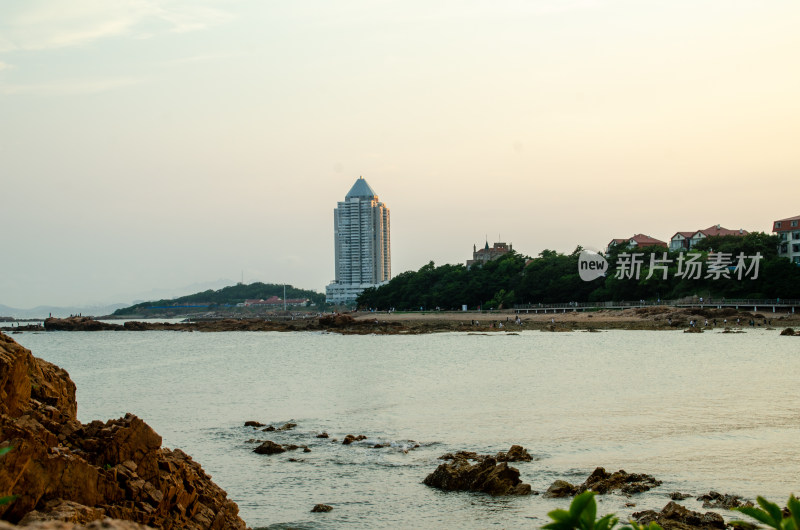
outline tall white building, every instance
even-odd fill
[[[363,178],[359,177],[346,196],[344,201],[338,202],[334,213],[335,251],[335,280],[326,287],[326,300],[330,303],[352,303],[364,289],[381,285],[389,281],[391,277],[390,228],[389,208],[379,200],[377,195]]]

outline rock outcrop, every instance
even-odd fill
[[[744,506],[753,507],[754,505],[752,501],[746,500],[739,496],[730,494],[721,494],[715,491],[710,491],[709,493],[697,497],[698,500],[703,502],[703,508],[721,508],[729,510]]]
[[[562,480],[556,480],[543,496],[550,498],[573,496],[588,490],[601,494],[605,494],[618,491],[625,495],[629,495],[646,491],[662,484],[651,475],[641,474],[630,474],[622,470],[610,474],[603,467],[598,467],[593,472],[581,485],[574,485]]]
[[[44,324],[45,331],[91,331],[120,330],[125,329],[123,325],[105,323],[88,317],[76,316],[65,318],[58,318],[52,317],[45,319]]]
[[[0,496],[18,495],[14,501],[0,507],[0,519],[14,523],[54,519],[83,525],[109,517],[165,529],[246,529],[246,524],[238,516],[238,508],[191,457],[180,451],[161,447],[161,437],[139,418],[131,414],[119,419],[81,424],[77,419],[75,386],[66,371],[33,355],[6,335],[0,334],[0,447],[12,447],[11,451],[1,457],[0,476]]]
[[[527,462],[534,460],[527,451],[526,449],[519,445],[512,445],[508,452],[499,452],[494,458],[499,462],[518,462],[522,461]]]
[[[643,525],[648,525],[652,522],[656,522],[665,530],[706,530],[723,529],[727,526],[722,516],[713,512],[702,513],[690,510],[674,502],[669,502],[659,513],[652,510],[633,513],[634,520]]]
[[[519,470],[508,466],[507,462],[498,463],[493,457],[487,457],[480,459],[476,464],[471,464],[467,458],[459,457],[454,459],[450,462],[440,464],[435,471],[425,478],[424,483],[429,486],[448,491],[467,491],[487,493],[491,495],[527,495],[531,493],[531,486],[522,482],[519,477]]]

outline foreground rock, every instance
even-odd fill
[[[191,457],[181,451],[161,448],[161,437],[139,418],[129,413],[121,419],[80,424],[76,416],[75,385],[63,369],[37,358],[6,335],[0,335],[0,447],[13,447],[3,458],[0,468],[0,496],[15,494],[19,496],[15,501],[0,507],[0,519],[16,523],[57,519],[83,524],[109,517],[165,529],[245,529],[246,525],[238,516],[238,508]]]
[[[573,496],[588,490],[601,494],[605,494],[618,491],[625,495],[629,495],[646,491],[662,484],[651,475],[641,474],[630,474],[622,470],[610,474],[603,467],[597,467],[583,484],[577,486],[562,480],[556,480],[543,496],[550,498]]]
[[[634,520],[643,525],[648,525],[652,522],[656,522],[665,530],[704,530],[723,529],[727,526],[722,516],[716,513],[712,512],[701,513],[690,510],[674,502],[670,502],[663,508],[661,512],[657,512],[650,510],[633,513]]]
[[[33,522],[24,524],[23,528],[27,530],[152,530],[152,527],[142,525],[128,521],[106,518],[104,519],[91,522],[85,525],[76,523],[57,521],[53,521]],[[0,530],[18,530],[20,527],[1,521],[0,522]]]
[[[744,506],[752,507],[755,505],[750,501],[748,501],[737,495],[725,494],[721,494],[711,490],[708,494],[698,496],[697,499],[703,502],[703,508],[721,508],[729,510]]]
[[[527,495],[531,493],[531,485],[522,483],[518,469],[511,467],[505,462],[499,463],[492,457],[485,457],[472,465],[467,458],[457,458],[447,463],[440,464],[435,471],[425,478],[424,484],[447,491],[467,491],[487,493],[491,495]]]

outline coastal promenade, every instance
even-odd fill
[[[637,301],[579,302],[536,304],[516,304],[513,309],[517,313],[533,314],[544,313],[562,313],[582,311],[613,310],[647,307],[662,306],[681,308],[704,309],[718,309],[729,308],[754,312],[793,313],[800,311],[800,299],[706,299],[694,297],[674,300],[643,300]]]

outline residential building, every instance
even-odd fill
[[[667,243],[643,234],[636,234],[628,239],[612,239],[607,246],[606,252],[609,252],[613,247],[621,245],[628,247],[639,247],[658,246],[666,248],[668,247]]]
[[[708,228],[689,232],[677,232],[672,236],[669,246],[670,250],[689,250],[695,247],[697,243],[708,237],[725,236],[744,236],[750,232],[742,229],[736,230],[732,230],[722,227],[718,224]]]
[[[285,301],[277,296],[273,296],[265,300],[261,299],[246,299],[242,305],[244,307],[283,307],[285,303],[286,307],[304,305],[310,300],[306,298],[302,299],[286,299]]]
[[[468,269],[474,264],[478,263],[482,264],[500,257],[513,250],[512,245],[504,242],[495,242],[490,249],[487,239],[484,248],[477,249],[476,245],[473,245],[473,259],[467,260],[466,265]]]
[[[786,257],[796,264],[800,265],[800,216],[796,216],[790,218],[774,221],[773,226],[773,231],[779,236],[780,240],[778,247],[778,252],[779,256]]]
[[[389,208],[379,200],[378,196],[363,177],[359,177],[345,197],[344,201],[338,202],[334,212],[335,264],[335,280],[326,287],[326,299],[328,303],[344,304],[353,303],[364,289],[385,284],[391,277],[390,228]]]

